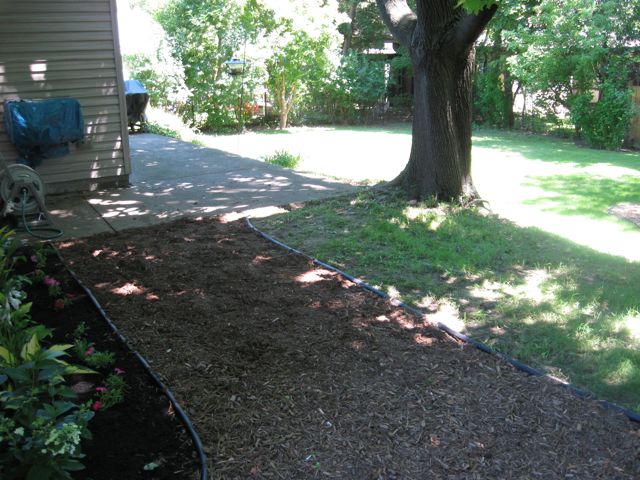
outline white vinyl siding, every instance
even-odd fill
[[[118,49],[115,0],[0,0],[0,102],[6,99],[40,99],[64,96],[76,98],[81,103],[85,125],[85,140],[81,145],[71,147],[71,153],[63,157],[44,160],[36,169],[47,186],[48,191],[62,192],[77,189],[95,188],[102,184],[126,184],[130,171],[124,91],[120,57]],[[0,150],[9,161],[16,161],[18,154],[4,132],[3,116],[4,110],[0,103]]]

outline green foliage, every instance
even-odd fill
[[[72,479],[69,472],[82,469],[80,444],[81,438],[89,438],[87,424],[93,414],[85,408],[79,408],[73,401],[77,395],[65,384],[65,375],[88,372],[63,360],[72,345],[44,346],[43,342],[52,332],[40,325],[34,325],[29,314],[31,304],[23,304],[25,295],[20,289],[25,279],[14,274],[13,267],[17,260],[15,239],[10,231],[2,229],[0,236],[0,376],[0,474],[9,480]],[[40,261],[36,256],[36,265]]]
[[[295,155],[289,152],[282,150],[274,152],[274,154],[265,156],[264,162],[270,164],[280,166],[285,168],[294,169],[300,164],[301,160],[300,155]]]
[[[500,0],[459,0],[456,6],[464,8],[468,12],[474,14],[479,12],[495,4],[500,5]]]
[[[106,409],[110,408],[125,401],[125,393],[128,387],[122,375],[114,374],[110,374],[105,381],[105,389],[99,392],[99,400],[102,408]]]
[[[355,121],[365,113],[370,113],[372,108],[376,103],[384,98],[385,92],[385,83],[384,62],[373,60],[366,56],[351,52],[341,57],[340,64],[333,74],[327,77],[325,81],[318,85],[318,89],[313,92],[312,109],[324,111],[331,121]]]
[[[103,369],[113,365],[115,362],[115,356],[113,352],[94,351],[94,353],[85,356],[84,360],[86,364],[92,368],[97,369]]]
[[[504,93],[504,83],[501,78],[501,73],[499,69],[491,68],[483,72],[477,72],[474,84],[474,119],[477,123],[494,127],[504,127],[508,121],[507,119],[508,109],[513,106],[507,102]]]
[[[3,345],[0,355],[2,359],[0,373],[0,444],[4,453],[0,454],[3,475],[11,479],[34,478],[71,478],[68,472],[82,469],[80,443],[81,438],[90,438],[86,425],[94,414],[72,402],[76,395],[64,382],[64,375],[86,371],[61,360],[71,345],[56,345],[46,348],[39,342],[51,333],[41,327],[25,330],[33,333],[20,349],[11,351]],[[15,347],[15,341],[6,341],[1,344]],[[15,333],[24,339],[28,337],[24,331]]]
[[[349,51],[360,52],[373,47],[382,47],[383,43],[387,37],[387,30],[380,16],[378,8],[375,0],[339,0],[339,10],[348,16],[348,21],[338,25],[338,31],[344,36],[343,54],[349,53]]]
[[[6,410],[13,410],[17,413],[12,417],[0,411],[0,443],[3,447],[0,454],[0,472],[5,480],[27,480],[72,479],[70,472],[80,470],[84,468],[80,461],[84,456],[81,452],[81,440],[91,438],[87,425],[94,414],[85,407],[79,409],[72,402],[58,401],[39,404],[27,395],[14,394],[11,400],[11,406]]]
[[[81,322],[76,328],[73,333],[74,339],[74,345],[73,345],[77,358],[85,363],[92,368],[100,370],[104,369],[113,365],[115,361],[115,354],[112,352],[105,352],[96,350],[92,342],[89,341],[87,337],[88,328],[84,322]]]
[[[175,130],[163,126],[157,123],[153,122],[148,122],[146,125],[146,132],[164,136],[172,138],[180,138],[180,134]]]
[[[217,130],[238,124],[241,119],[240,97],[242,91],[245,99],[253,99],[258,81],[257,72],[250,69],[242,79],[236,79],[225,72],[225,62],[234,56],[242,56],[243,46],[254,38],[272,21],[263,7],[253,0],[174,0],[157,14],[157,18],[171,39],[174,53],[180,61],[184,70],[185,82],[191,93],[189,104],[184,106],[178,110],[191,126],[202,129]]]
[[[288,123],[288,116],[299,97],[304,95],[311,84],[321,78],[329,67],[329,60],[327,54],[327,50],[329,43],[329,37],[323,34],[316,38],[311,37],[308,33],[302,30],[294,30],[285,23],[278,35],[278,42],[274,47],[271,57],[266,60],[267,85],[271,93],[273,101],[280,118],[279,128],[285,128]]]
[[[575,96],[571,103],[571,110],[572,118],[581,135],[590,147],[614,150],[620,148],[633,113],[630,90],[617,88],[612,82],[606,81],[601,88],[601,97],[597,103],[592,103],[592,93],[588,92]]]
[[[154,56],[148,56],[143,54],[129,55],[124,55],[123,60],[129,71],[132,78],[142,82],[149,94],[150,105],[163,107],[171,111],[182,110],[189,99],[190,92],[185,83],[184,71],[181,64],[174,58],[171,49],[164,41]]]

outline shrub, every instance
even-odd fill
[[[264,160],[266,163],[279,166],[286,168],[293,169],[297,168],[297,167],[301,161],[300,155],[295,155],[283,150],[277,151],[271,155],[267,155]]]
[[[474,84],[474,120],[481,124],[494,127],[503,127],[508,124],[507,113],[508,107],[505,97],[499,71],[494,68],[490,68],[483,72],[477,72]]]
[[[312,86],[308,104],[305,109],[314,117],[325,121],[352,122],[363,119],[363,114],[370,112],[374,105],[385,97],[385,83],[384,62],[372,60],[365,56],[355,53],[351,53],[342,57],[339,66],[322,82],[318,82]]]
[[[596,103],[592,103],[592,92],[586,92],[575,96],[571,105],[571,117],[582,137],[590,147],[603,149],[616,149],[620,148],[624,139],[625,133],[633,114],[633,105],[631,101],[631,93],[629,89],[616,87],[612,82],[605,81],[601,88],[601,99]]]

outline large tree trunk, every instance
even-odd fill
[[[414,81],[414,110],[411,154],[408,163],[402,172],[392,183],[404,187],[409,198],[418,200],[435,197],[440,200],[472,199],[477,196],[471,176],[472,79],[474,58],[474,43],[497,9],[495,5],[472,14],[461,9],[459,0],[415,0],[416,11],[411,10],[406,0],[377,0],[382,17],[394,37],[411,51]]]
[[[360,2],[355,0],[353,0],[349,6],[349,10],[348,14],[350,21],[347,32],[345,32],[342,50],[342,55],[346,55],[351,48],[353,37],[354,31],[356,27],[356,19],[357,9]]]
[[[402,186],[411,199],[424,199],[432,197],[447,201],[465,197],[472,198],[476,195],[471,176],[471,147],[473,51],[461,57],[452,56],[447,51],[429,52],[419,57],[414,52],[413,59],[414,91],[414,104],[411,154],[406,167],[393,183]]]

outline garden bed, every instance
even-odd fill
[[[171,224],[59,243],[60,251],[99,300],[116,324],[166,381],[195,424],[209,457],[211,478],[416,478],[640,478],[640,433],[638,424],[545,378],[529,377],[498,359],[456,341],[417,318],[332,273],[263,240],[241,223],[224,223],[214,220],[181,220]]]
[[[112,480],[117,478],[158,480],[169,479],[196,479],[199,466],[192,440],[178,419],[168,399],[157,386],[134,354],[118,340],[89,298],[71,276],[56,255],[49,255],[44,270],[48,277],[58,281],[66,298],[71,299],[63,308],[56,305],[47,288],[41,281],[26,287],[27,300],[32,303],[31,314],[33,321],[54,330],[50,344],[73,344],[76,339],[74,332],[81,323],[86,326],[87,337],[95,351],[112,352],[115,358],[113,365],[99,370],[101,374],[71,377],[74,390],[82,392],[80,400],[93,402],[96,398],[95,387],[101,385],[112,369],[117,369],[127,384],[124,402],[107,409],[96,407],[95,417],[88,423],[93,439],[84,441],[82,447],[86,457],[82,461],[86,469],[74,473],[73,479]],[[30,259],[31,252],[27,251],[25,256],[27,260],[18,266],[18,273],[29,274],[33,269]],[[71,363],[79,363],[78,358],[68,358]]]

